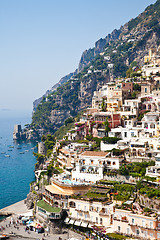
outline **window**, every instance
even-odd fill
[[[128,227],[127,230],[127,234],[131,233],[130,232]]]
[[[139,229],[136,229],[136,235],[139,235],[140,234]]]
[[[145,88],[145,93],[147,93],[147,88]]]
[[[157,239],[159,239],[160,237],[160,233],[157,233]]]
[[[118,231],[119,233],[121,229],[119,225],[118,227]]]
[[[100,224],[103,225],[103,221],[101,217],[100,220]]]
[[[98,225],[98,217],[96,217],[96,222]]]
[[[147,231],[144,231],[144,235],[146,239],[147,237]]]
[[[136,223],[135,222],[135,221],[132,217],[132,224]]]
[[[134,132],[131,132],[131,137],[134,137]]]
[[[126,139],[127,135],[127,132],[124,132],[124,136]]]
[[[153,228],[153,222],[150,222],[150,228],[154,229]]]
[[[85,214],[85,219],[87,219],[87,214]]]
[[[142,226],[145,227],[145,220],[142,220]]]

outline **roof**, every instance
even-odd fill
[[[60,153],[61,152],[65,154],[69,154],[69,152],[63,149],[60,149]]]
[[[43,200],[42,200],[38,202],[37,201],[37,206],[41,208],[46,210],[47,212],[51,212],[58,213],[62,210],[59,208],[52,207]]]
[[[93,151],[86,151],[82,153],[81,156],[93,156],[97,157],[96,156],[100,157],[104,157],[109,153],[107,152],[100,151],[100,152]]]
[[[48,185],[47,187],[46,185],[46,190],[47,190],[52,193],[55,194],[66,195],[68,195],[66,196],[71,195],[75,193],[80,191],[80,189],[76,190],[78,189],[70,189],[72,188],[69,189],[63,188],[59,186],[55,185]]]

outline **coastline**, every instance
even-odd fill
[[[1,209],[0,210],[0,214],[3,215],[13,214],[14,216],[14,214],[18,215],[22,214],[22,215],[28,212],[30,212],[33,210],[28,210],[24,202],[25,198],[24,200],[22,200],[6,207]]]

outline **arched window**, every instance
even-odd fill
[[[76,203],[72,201],[70,202],[69,203],[69,207],[74,208],[76,208]]]
[[[149,127],[154,129],[155,128],[155,124],[153,123],[152,123],[149,125],[151,126]]]
[[[144,128],[148,128],[148,123],[144,123]]]

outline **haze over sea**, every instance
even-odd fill
[[[26,124],[31,122],[31,117],[26,116],[26,114],[22,116],[17,116],[10,114],[4,114],[0,110],[0,209],[12,204],[16,203],[18,201],[25,199],[30,190],[29,186],[30,182],[34,180],[34,165],[37,159],[33,155],[33,151],[36,151],[36,143],[32,143],[26,142],[17,143],[13,141],[13,132],[15,124],[20,124],[23,126]],[[11,157],[6,157],[7,154]],[[25,154],[20,154],[23,152]]]

